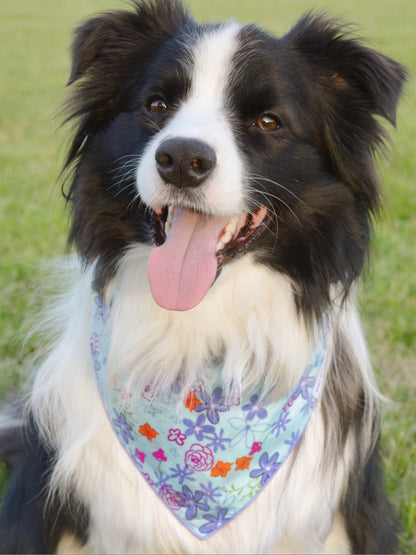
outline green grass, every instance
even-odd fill
[[[64,250],[67,222],[59,186],[56,182],[63,156],[63,134],[57,131],[59,120],[53,117],[61,101],[69,70],[68,50],[73,26],[89,13],[112,7],[124,7],[124,1],[97,0],[62,2],[54,0],[2,0],[0,4],[0,46],[1,58],[0,99],[0,281],[0,397],[20,386],[27,373],[26,359],[35,346],[32,341],[21,351],[20,331],[34,311],[40,274],[37,268],[39,262],[61,254]],[[415,376],[416,358],[416,199],[414,179],[416,175],[416,95],[415,84],[411,80],[400,108],[397,131],[392,130],[394,144],[389,161],[381,160],[381,171],[387,194],[386,210],[381,221],[376,224],[372,265],[360,296],[363,317],[382,392],[395,402],[386,407],[383,429],[383,446],[389,492],[403,523],[403,547],[406,553],[416,553],[416,380]],[[202,20],[220,20],[226,17],[235,17],[242,22],[255,22],[276,33],[284,33],[302,12],[311,8],[326,9],[358,24],[362,35],[372,38],[371,44],[405,64],[413,73],[416,68],[416,3],[411,0],[316,0],[258,0],[252,3],[233,0],[191,0],[190,5],[195,15]]]

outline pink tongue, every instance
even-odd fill
[[[226,217],[207,216],[176,206],[170,231],[164,244],[154,249],[150,255],[148,267],[148,276],[151,289],[154,299],[161,307],[170,310],[183,311],[193,308],[202,300],[215,280],[217,269],[216,247],[220,233],[228,221]]]

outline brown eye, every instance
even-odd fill
[[[155,98],[155,99],[151,101],[148,105],[148,110],[154,114],[164,114],[168,109],[166,102],[163,99],[159,98]]]
[[[276,117],[272,115],[268,114],[263,114],[256,122],[256,126],[263,131],[270,132],[274,131],[280,128],[281,124],[280,120]]]

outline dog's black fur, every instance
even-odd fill
[[[31,419],[24,425],[0,432],[0,444],[2,448],[2,458],[11,472],[8,488],[4,498],[0,520],[0,553],[54,553],[63,533],[68,532],[75,534],[81,542],[87,539],[88,515],[80,503],[70,499],[63,501],[56,499],[47,501],[47,486],[54,458],[53,450],[40,441],[36,427]]]

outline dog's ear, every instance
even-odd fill
[[[399,63],[363,45],[360,40],[352,36],[348,27],[322,15],[306,14],[285,38],[300,57],[308,82],[313,83],[309,88],[311,96],[311,109],[315,111],[313,117],[320,133],[323,148],[330,157],[331,169],[342,179],[354,186],[358,195],[365,200],[369,208],[376,208],[378,196],[376,178],[368,180],[369,175],[375,175],[372,158],[373,152],[383,147],[386,133],[376,117],[382,116],[395,126],[397,105],[406,77],[406,71]]]
[[[72,65],[70,77],[68,81],[69,86],[86,73],[91,66],[100,59],[104,59],[109,53],[107,52],[119,44],[121,38],[119,26],[124,15],[118,13],[104,15],[87,20],[84,24],[75,30],[74,37],[71,48],[72,60]]]
[[[64,169],[68,167],[81,151],[87,136],[91,137],[106,125],[117,113],[134,109],[133,103],[137,101],[137,92],[143,78],[143,68],[160,42],[167,39],[179,28],[190,22],[190,18],[178,0],[144,0],[140,2],[133,2],[133,10],[109,12],[88,20],[76,30],[72,46],[72,69],[68,85],[72,85],[72,90],[64,106],[64,111],[67,115],[66,122],[76,119],[75,133],[65,162]]]
[[[88,20],[75,31],[72,46],[72,69],[68,83],[69,85],[87,73],[96,65],[113,63],[118,66],[122,65],[127,54],[132,50],[136,52],[140,49],[149,49],[161,40],[165,39],[176,29],[182,25],[190,18],[180,2],[176,0],[144,0],[140,2],[133,2],[134,11],[117,11],[106,13]]]

